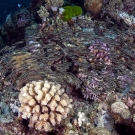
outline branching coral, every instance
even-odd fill
[[[41,6],[40,8],[41,9],[37,11],[38,14],[43,21],[46,21],[47,17],[48,19],[49,13],[46,8],[45,6]]]
[[[34,127],[29,129],[30,131],[35,129],[43,131],[36,131],[41,133],[56,130],[62,134],[65,129],[66,125],[63,121],[70,121],[69,124],[72,125],[72,130],[77,130],[73,134],[77,133],[81,135],[84,130],[88,133],[89,129],[95,127],[94,122],[99,127],[104,127],[108,129],[108,125],[111,131],[114,123],[107,118],[111,118],[108,114],[108,105],[112,104],[111,109],[112,113],[120,115],[127,120],[130,116],[125,113],[126,107],[122,110],[123,106],[114,103],[116,99],[116,92],[120,93],[125,92],[134,93],[134,87],[133,83],[135,79],[135,60],[134,31],[130,29],[126,30],[119,30],[119,27],[113,29],[112,26],[108,25],[103,21],[96,21],[87,15],[77,17],[76,21],[70,26],[61,19],[57,17],[57,12],[53,12],[45,6],[45,13],[49,11],[50,15],[47,18],[45,27],[39,32],[37,31],[38,27],[36,25],[35,31],[28,32],[26,29],[26,36],[24,40],[3,49],[0,53],[0,84],[2,84],[1,90],[6,90],[1,95],[6,91],[11,90],[13,91],[21,88],[21,91],[19,95],[19,99],[21,104],[20,109],[20,116],[29,121],[29,127]],[[127,102],[123,95],[122,99],[132,110],[134,106],[134,97],[129,96]],[[101,115],[98,113],[96,122],[95,117],[97,113],[96,108],[100,101],[104,106],[100,109],[102,110]],[[72,101],[66,93],[70,94],[72,98],[75,102],[73,103],[75,108],[70,118],[69,112],[72,107]],[[95,109],[91,108],[90,100],[99,101],[93,104]],[[13,104],[10,105],[16,112],[17,107]],[[67,134],[71,131],[70,128],[66,128]],[[120,110],[118,113],[115,111],[116,107]],[[43,79],[46,78],[46,81],[38,81]],[[114,90],[114,95],[109,94]],[[7,90],[7,84],[11,88]],[[44,15],[41,17],[44,22]],[[108,1],[107,4],[108,4],[113,1]],[[123,112],[122,116],[119,112]],[[129,115],[130,112],[126,111]],[[131,116],[135,116],[131,114]]]
[[[30,11],[24,8],[23,8],[19,10],[18,10],[14,16],[13,18],[15,21],[15,25],[20,28],[21,27],[26,27],[32,22],[33,18],[33,16],[30,12]]]
[[[19,95],[19,100],[21,104],[20,111],[22,114],[22,118],[27,119],[27,118],[30,119],[30,123],[29,125],[30,127],[34,127],[38,130],[41,130],[50,131],[54,129],[56,125],[60,124],[62,120],[66,118],[72,106],[71,101],[72,103],[72,99],[70,99],[68,95],[64,93],[64,89],[62,89],[60,84],[56,84],[52,82],[48,82],[47,80],[43,81],[34,81],[25,85],[20,91],[22,92]]]
[[[94,44],[89,47],[90,53],[91,53],[97,58],[95,59],[99,59],[99,61],[103,61],[104,63],[109,65],[110,64],[111,66],[111,59],[109,58],[110,56],[109,57],[110,53],[110,49],[107,45],[106,43],[98,42]],[[93,61],[91,58],[90,61]]]
[[[17,26],[20,27],[24,27],[28,24],[28,20],[27,19],[22,17],[23,18],[19,18],[17,21]]]
[[[45,0],[45,3],[46,1],[48,5],[53,6],[61,7],[64,3],[64,1],[62,0]]]
[[[119,12],[121,12],[123,10],[124,6],[121,0],[113,0],[109,1],[109,5],[108,3],[104,10],[104,13],[105,11],[107,15],[108,13],[110,17],[117,21],[120,21]]]

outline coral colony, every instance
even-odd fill
[[[109,135],[135,135],[135,0],[90,0],[81,1],[45,0],[38,0],[40,1],[31,0],[30,5],[26,8],[22,6],[13,14],[7,15],[6,21],[0,27],[0,39],[1,43],[0,58],[0,134],[29,135],[96,135],[100,134]]]

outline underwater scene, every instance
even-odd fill
[[[1,0],[0,9],[0,135],[135,135],[135,0],[22,0]]]
[[[0,24],[4,23],[8,15],[12,15],[21,7],[22,8],[23,7],[27,7],[29,5],[30,1],[31,0],[23,0],[25,1],[21,0],[1,0],[0,7]]]

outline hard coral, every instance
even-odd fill
[[[17,26],[19,27],[23,27],[27,26],[28,22],[29,22],[27,18],[21,17],[23,18],[19,18],[17,21]]]
[[[37,11],[38,14],[42,20],[42,21],[46,21],[46,19],[49,15],[49,13],[46,8],[45,6],[41,6],[40,8],[41,9]]]
[[[110,53],[110,49],[108,45],[107,44],[103,42],[97,41],[97,42],[93,44],[89,47],[90,53],[91,53],[96,57],[94,58],[104,62],[105,64],[110,65],[111,65]],[[90,62],[94,60],[93,59],[89,59]]]
[[[102,4],[103,6],[102,0],[85,0],[84,5],[84,6],[88,12],[90,12],[94,14],[95,15],[99,14],[102,9]]]
[[[129,119],[131,114],[129,110],[128,106],[125,106],[127,105],[122,102],[116,102],[111,105],[111,110],[114,114],[118,114],[120,116],[124,119]]]
[[[45,0],[45,3],[46,1],[48,5],[49,4],[51,6],[58,6],[59,7],[63,5],[64,3],[64,1],[62,0]]]
[[[35,56],[28,52],[19,52],[17,53],[12,57],[10,61],[11,65],[15,71],[20,71],[18,70],[23,69],[21,68],[27,65],[27,68],[32,71],[33,70],[37,70],[39,67],[39,65],[35,63],[38,62],[31,57]]]
[[[48,82],[47,80],[43,81],[39,80],[41,81],[32,81],[32,82],[27,84],[21,89],[21,93],[19,94],[19,98],[21,105],[20,109],[19,109],[22,114],[21,117],[25,119],[27,119],[27,117],[30,121],[29,127],[34,127],[38,130],[41,130],[50,131],[54,129],[56,125],[60,124],[62,120],[62,119],[66,118],[68,113],[69,113],[71,107],[72,107],[71,103],[72,101],[67,94],[64,93],[64,89],[62,89],[60,84],[56,84],[52,82]]]

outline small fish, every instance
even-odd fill
[[[121,98],[125,96],[127,97],[130,89],[132,87],[128,84],[125,89],[121,94],[120,96]]]
[[[17,7],[20,8],[21,6],[21,4],[17,4]]]

